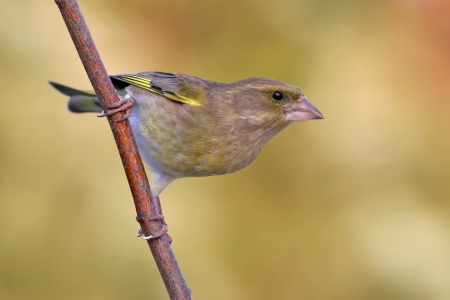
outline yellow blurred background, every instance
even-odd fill
[[[246,169],[228,176],[177,180],[160,197],[174,242],[173,248],[195,299],[316,299],[321,300],[450,299],[450,1],[439,0],[329,1],[290,0],[268,1],[175,1],[83,1],[79,2],[109,74],[156,70],[191,74],[225,83],[253,76],[266,76],[298,86],[325,116],[325,120],[292,125],[269,142],[258,159]],[[0,299],[169,299],[146,243],[134,236],[138,229],[131,196],[107,121],[91,115],[73,115],[66,110],[66,99],[46,83],[51,80],[86,89],[91,87],[55,3],[49,1],[3,1],[0,13],[0,82],[2,94],[0,121]]]

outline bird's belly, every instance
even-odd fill
[[[152,171],[159,174],[167,174],[177,178],[186,177],[195,177],[225,174],[237,171],[248,165],[256,158],[263,146],[260,142],[248,140],[244,143],[233,136],[218,136],[214,129],[204,127],[198,128],[184,122],[178,122],[169,118],[152,118],[143,122],[134,113],[130,120],[138,145],[141,155]]]

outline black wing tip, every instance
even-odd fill
[[[58,90],[60,90],[58,89],[64,87],[63,85],[52,81],[48,81],[49,84],[54,88]]]
[[[130,85],[130,84],[124,81],[121,75],[117,75],[113,76],[110,76],[110,79],[115,88],[119,90],[123,89]]]
[[[95,93],[93,92],[86,91],[75,89],[65,85],[58,83],[50,81],[48,81],[49,84],[58,91],[64,95],[69,96],[83,95],[86,96],[95,96]]]
[[[74,89],[69,87],[62,84],[51,81],[48,81],[49,84],[58,91],[64,95],[68,96],[72,96],[76,94],[77,94],[77,90]]]

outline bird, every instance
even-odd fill
[[[227,174],[240,170],[253,162],[267,142],[274,136],[292,123],[324,118],[318,109],[310,103],[300,89],[286,83],[263,77],[254,77],[230,83],[219,83],[190,75],[164,72],[144,72],[136,74],[126,74],[109,76],[122,102],[128,111],[127,115],[141,155],[154,176],[152,192],[156,197],[175,179],[190,177],[197,177]],[[76,113],[95,112],[107,115],[94,92],[76,89],[54,82],[49,82],[56,90],[69,97],[68,106],[69,111]]]
[[[165,224],[158,197],[170,183],[179,178],[209,176],[226,174],[241,170],[255,160],[267,142],[278,133],[292,123],[324,118],[320,111],[308,100],[299,88],[276,80],[263,77],[253,77],[229,83],[220,83],[185,74],[162,72],[144,72],[140,73],[109,76],[121,101],[109,108],[103,108],[94,91],[76,89],[54,82],[49,82],[56,90],[69,97],[68,110],[75,113],[95,112],[105,116],[124,111],[123,119],[128,119],[140,153],[148,168],[152,171],[154,179],[151,190],[159,206],[160,214],[152,219],[161,221]],[[158,233],[143,239],[160,238],[167,230],[167,227]]]

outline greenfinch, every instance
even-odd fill
[[[152,188],[153,195],[157,196],[174,180],[178,178],[208,176],[232,173],[245,167],[255,160],[265,144],[275,135],[292,123],[323,118],[322,114],[308,101],[300,89],[288,84],[271,79],[260,77],[249,78],[231,83],[218,83],[190,75],[160,72],[144,72],[144,73],[109,76],[121,100],[117,108],[102,115],[108,115],[122,110],[126,112],[141,155],[155,176]],[[78,113],[103,111],[99,101],[94,92],[74,89],[54,82],[49,83],[62,93],[70,97],[68,105],[70,111]]]

